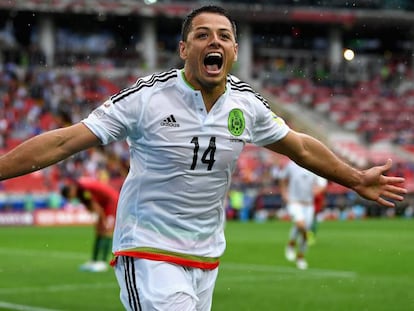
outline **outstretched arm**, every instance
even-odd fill
[[[402,201],[407,189],[396,185],[404,182],[404,178],[385,176],[384,173],[391,168],[392,161],[388,160],[384,165],[372,167],[366,170],[359,170],[349,165],[340,159],[322,143],[316,139],[306,134],[296,132],[291,130],[284,138],[279,141],[265,147],[279,153],[284,154],[301,166],[306,168],[321,176],[354,190],[364,198],[375,201],[379,204],[389,207],[395,206],[390,200]]]
[[[82,122],[68,127],[58,129],[43,133],[39,135],[29,139],[7,153],[0,157],[0,180],[21,176],[31,172],[36,171],[61,161],[78,152],[100,144],[100,141]]]

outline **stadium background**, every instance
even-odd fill
[[[394,160],[394,167],[390,174],[404,174],[411,194],[394,209],[384,209],[365,201],[346,189],[331,182],[328,190],[324,217],[345,219],[369,216],[392,217],[413,217],[414,169],[414,81],[413,70],[414,28],[414,5],[409,1],[368,0],[351,2],[339,0],[330,1],[294,0],[268,1],[190,1],[76,0],[0,0],[0,147],[3,152],[31,136],[81,119],[108,96],[132,83],[142,75],[180,65],[177,49],[182,19],[191,9],[202,4],[213,3],[225,6],[236,19],[239,33],[240,54],[234,72],[266,96],[276,112],[285,118],[293,128],[311,133],[330,145],[336,153],[351,163],[360,167],[381,162],[391,156]],[[2,182],[0,197],[1,224],[88,223],[92,220],[85,215],[58,215],[64,203],[58,193],[63,179],[87,174],[106,180],[116,187],[120,186],[128,168],[128,155],[124,143],[83,152],[60,164],[29,175]],[[273,172],[286,159],[268,154],[265,150],[247,146],[239,163],[228,199],[228,216],[245,220],[253,218],[285,217]],[[344,59],[344,52],[354,52],[354,58]]]

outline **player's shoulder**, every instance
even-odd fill
[[[158,72],[138,78],[134,85],[136,87],[146,88],[147,87],[151,87],[158,84],[164,84],[169,82],[174,81],[177,79],[179,72],[177,69],[171,69],[166,71]]]
[[[287,172],[294,173],[299,173],[303,171],[303,168],[301,167],[293,161],[289,161],[285,166],[285,168],[284,168]]]
[[[122,100],[132,96],[137,95],[143,92],[150,93],[155,92],[166,87],[170,86],[175,84],[179,73],[177,69],[171,69],[171,70],[159,72],[139,77],[133,85],[122,90],[118,93],[112,96],[111,99],[114,102]]]
[[[250,84],[240,79],[237,76],[230,74],[227,77],[227,82],[231,89],[232,90],[244,93],[254,93],[254,91]]]
[[[248,83],[244,81],[233,75],[229,74],[227,77],[227,84],[231,91],[232,96],[242,98],[244,98],[250,101],[255,101],[259,102],[263,104],[267,107],[269,108],[269,105],[267,100],[260,94]]]

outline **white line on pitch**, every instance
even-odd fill
[[[85,255],[88,256],[88,254],[72,252],[48,251],[50,250],[46,249],[44,251],[40,250],[21,249],[7,248],[0,248],[0,254],[12,255],[28,256],[37,257],[41,256],[57,258],[74,259],[80,259],[85,258]]]
[[[3,301],[0,301],[0,308],[7,308],[8,310],[25,311],[60,311],[56,309],[50,309],[46,308],[36,307],[24,305],[16,304]]]
[[[221,263],[220,267],[225,270],[240,270],[246,272],[257,272],[276,273],[293,274],[297,275],[301,273],[301,276],[309,276],[330,277],[334,277],[353,278],[357,277],[357,273],[352,271],[346,271],[332,270],[311,268],[305,271],[300,271],[296,268],[292,267],[278,266],[265,265],[251,264],[235,263],[225,262]]]
[[[114,288],[119,287],[115,281],[114,283],[106,283],[84,284],[66,284],[60,285],[41,287],[34,287],[12,288],[4,288],[0,289],[0,295],[4,294],[25,293],[32,293],[41,292],[39,293],[50,292],[76,291],[86,289],[90,290],[108,288]]]

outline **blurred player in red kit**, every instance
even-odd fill
[[[108,270],[108,257],[111,253],[113,232],[114,229],[119,192],[108,184],[93,178],[82,177],[76,181],[67,183],[62,189],[62,196],[66,198],[69,202],[74,200],[78,200],[91,212],[96,213],[97,219],[95,226],[95,232],[96,232],[91,261],[81,265],[80,269],[84,271],[97,272],[102,272]]]

